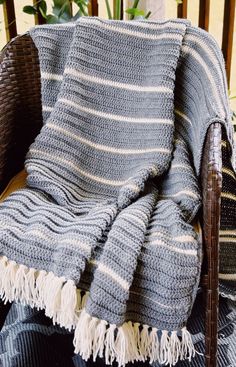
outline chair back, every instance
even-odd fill
[[[11,178],[19,171],[23,168],[24,159],[29,146],[39,132],[42,125],[41,97],[40,90],[40,75],[38,53],[36,48],[30,36],[27,34],[17,37],[7,44],[0,54],[0,193]]]

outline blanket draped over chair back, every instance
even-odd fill
[[[191,26],[188,21],[174,20],[162,22],[136,21],[115,21],[84,17],[73,23],[35,27],[29,32],[39,52],[42,86],[43,128],[29,149],[25,163],[28,175],[26,187],[11,194],[0,206],[0,295],[6,301],[19,301],[41,309],[59,325],[75,330],[74,337],[75,353],[80,353],[85,360],[104,356],[107,364],[117,361],[120,367],[131,361],[148,361],[174,365],[179,359],[192,358],[196,352],[186,325],[198,289],[202,258],[201,238],[193,224],[201,205],[201,197],[198,181],[203,146],[208,126],[216,120],[224,126],[231,153],[233,149],[233,135],[222,56],[215,42],[207,33]]]

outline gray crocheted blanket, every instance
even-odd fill
[[[22,302],[41,309],[56,323],[69,329],[75,329],[74,338],[75,353],[79,353],[86,360],[90,357],[104,356],[107,364],[117,361],[120,367],[131,361],[157,361],[161,364],[175,365],[178,359],[191,359],[196,352],[186,325],[194,302],[199,282],[202,255],[201,238],[193,223],[202,204],[198,182],[203,145],[209,125],[216,120],[225,127],[229,144],[233,149],[233,135],[222,56],[215,42],[209,35],[181,20],[158,22],[131,21],[121,22],[87,17],[66,25],[40,26],[31,30],[30,34],[38,48],[42,80],[43,128],[30,148],[25,163],[28,174],[27,187],[10,195],[0,206],[0,295],[5,300]]]

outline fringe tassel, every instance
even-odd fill
[[[147,325],[141,325],[138,323],[126,322],[119,326],[107,322],[91,316],[85,311],[85,305],[89,294],[76,289],[75,283],[71,280],[67,280],[63,277],[57,277],[52,272],[40,271],[17,264],[13,261],[8,261],[7,257],[0,257],[0,297],[6,302],[18,301],[40,309],[45,309],[45,314],[53,319],[53,322],[65,327],[70,330],[75,329],[74,339],[75,353],[79,353],[84,360],[88,360],[92,355],[94,362],[98,356],[102,358],[104,355],[106,364],[111,364],[116,360],[119,367],[123,367],[129,362],[149,360],[151,364],[156,361],[162,364],[173,366],[180,360],[187,359],[190,361],[195,356],[196,352],[190,334],[185,327],[181,330],[181,334],[179,337],[176,331],[169,332],[166,330],[159,331],[160,335],[158,335],[158,330]]]
[[[93,352],[93,361],[95,362],[98,355],[99,358],[103,358],[103,354],[105,341],[105,337],[107,326],[108,323],[104,320],[101,320],[101,321],[97,323],[97,327],[96,327],[94,335]]]
[[[181,330],[181,334],[179,337],[176,331],[169,332],[166,330],[162,330],[160,338],[158,335],[158,330],[143,324],[141,332],[139,323],[126,322],[119,326],[112,324],[108,324],[106,321],[91,317],[84,309],[80,315],[75,331],[74,339],[75,353],[79,353],[83,359],[88,360],[90,356],[93,356],[93,360],[96,361],[97,356],[101,357],[105,356],[105,363],[111,365],[115,360],[118,364],[118,367],[123,367],[129,362],[150,360],[150,363],[157,362],[164,365],[174,366],[180,360],[187,359],[190,361],[194,357],[196,352],[190,334],[185,327]]]
[[[75,284],[72,280],[67,280],[63,277],[57,277],[52,272],[38,271],[32,268],[28,268],[23,265],[19,265],[13,261],[9,261],[5,256],[0,258],[0,296],[5,303],[15,301],[27,304],[38,309],[45,309],[45,314],[50,317],[53,321],[70,330],[75,327],[78,321],[78,317],[84,303],[88,296],[88,292],[85,293],[83,297],[81,297],[81,291],[77,291]]]

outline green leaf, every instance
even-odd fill
[[[151,11],[147,11],[149,12],[145,15],[145,19],[148,19],[150,16],[151,15]]]
[[[58,8],[60,9],[65,3],[68,3],[68,0],[53,0],[53,5]]]
[[[39,5],[39,10],[42,15],[46,20],[47,16],[47,5],[45,0],[41,0],[40,4]]]
[[[63,16],[65,12],[66,15],[67,9],[68,4],[66,2],[61,8],[58,14],[58,16],[59,18]]]
[[[134,2],[132,8],[137,8],[140,0],[134,0]]]
[[[46,20],[47,23],[50,24],[54,24],[59,23],[58,19],[59,18],[53,15],[47,15]]]
[[[61,11],[61,9],[65,6],[67,6],[68,2],[67,0],[53,0],[53,8],[52,6],[53,14],[57,16],[58,16]]]
[[[79,8],[82,15],[87,16],[88,16],[88,12],[84,9],[87,8],[88,8],[88,3],[84,0],[74,0],[74,1]]]
[[[113,19],[115,19],[120,20],[121,18],[121,0],[114,0],[113,5],[114,3],[113,8],[114,8],[113,11]]]
[[[81,17],[82,15],[81,11],[79,9],[76,14],[73,16],[72,20],[75,21]]]
[[[176,3],[179,5],[183,3],[183,0],[176,0]]]
[[[36,7],[30,6],[24,6],[23,8],[23,12],[27,13],[28,14],[32,14],[30,15],[34,14],[37,14],[37,9],[34,8]]]
[[[144,16],[145,15],[144,11],[136,8],[130,8],[126,10],[126,13],[132,15],[134,17],[140,16]]]
[[[0,5],[2,5],[5,1],[6,0],[0,0]]]
[[[110,0],[105,0],[106,6],[108,17],[110,19],[112,19],[112,15],[110,6],[109,1]]]
[[[136,9],[138,7],[139,3],[140,0],[134,0],[133,4],[132,9]],[[130,17],[131,20],[134,19],[135,15],[131,14]]]
[[[78,6],[80,4],[86,7],[88,6],[88,1],[84,0],[74,0],[74,1]]]
[[[53,16],[54,15],[62,19],[58,19],[58,21],[63,23],[64,22],[71,20],[72,17],[71,12],[70,4],[68,0],[54,0],[53,12]]]

